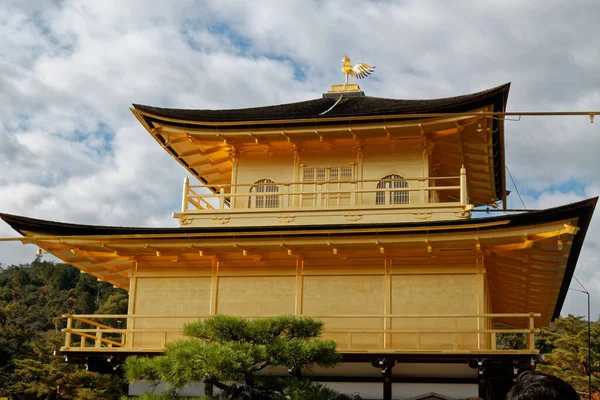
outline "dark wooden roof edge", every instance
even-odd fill
[[[320,115],[334,105],[338,99],[334,98],[321,98],[299,102],[249,108],[215,110],[211,109],[187,109],[165,108],[136,104],[132,104],[135,110],[150,114],[158,119],[197,122],[239,122],[242,126],[244,122],[278,120],[317,119],[343,117],[401,115],[417,113],[428,113],[461,112],[466,111],[490,104],[496,105],[495,111],[504,111],[510,87],[510,82],[502,85],[474,93],[445,98],[412,100],[392,99],[367,96],[343,98],[335,107],[325,114]]]
[[[469,219],[423,222],[385,223],[362,225],[352,224],[285,226],[262,226],[228,227],[224,226],[212,227],[164,227],[160,228],[150,227],[132,227],[88,225],[67,223],[43,220],[20,216],[0,213],[0,218],[22,235],[27,232],[43,235],[70,236],[114,236],[121,235],[146,236],[172,234],[176,235],[202,233],[229,233],[234,234],[246,232],[295,232],[310,231],[313,235],[320,231],[326,234],[337,231],[362,229],[367,230],[387,229],[392,228],[437,227],[448,226],[456,227],[456,231],[473,230],[486,230],[491,228],[481,226],[491,222],[508,221],[503,227],[517,227],[566,219],[579,218],[579,225],[584,235],[577,234],[576,239],[581,238],[581,245],[598,199],[597,197],[553,208],[525,213]],[[573,246],[579,241],[574,239]],[[494,225],[492,229],[498,228]]]
[[[588,230],[598,198],[598,196],[575,204],[580,204],[587,203],[587,206],[579,208],[578,223],[579,231],[574,237],[565,272],[554,312],[552,316],[552,320],[559,317],[570,286],[577,262],[583,246],[584,240]]]

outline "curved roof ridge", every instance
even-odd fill
[[[394,99],[368,96],[344,98],[336,108],[326,115],[326,117],[341,117],[409,114],[423,112],[460,112],[490,104],[494,104],[497,111],[504,110],[509,89],[510,82],[502,85],[474,93],[449,97],[430,99]],[[154,117],[180,120],[214,122],[231,122],[280,120],[285,119],[289,120],[305,118],[319,118],[322,111],[328,109],[337,100],[332,98],[321,98],[311,100],[275,105],[235,109],[185,109],[156,107],[139,104],[133,104],[134,109],[149,114]]]

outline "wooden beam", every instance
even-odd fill
[[[204,150],[200,147],[196,149],[185,152],[180,153],[179,156],[182,157],[187,157],[197,155],[207,156],[219,151],[229,151],[230,147],[231,146],[214,146]]]
[[[209,158],[207,158],[197,162],[188,164],[191,167],[196,167],[206,165],[211,165],[213,166],[228,162],[231,162],[231,158],[228,156],[213,160]]]

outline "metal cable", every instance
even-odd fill
[[[516,192],[525,210],[527,210],[527,208],[522,198],[516,185],[510,172],[508,168],[508,166],[505,166]]]
[[[336,107],[337,104],[342,100],[343,96],[344,95],[340,95],[340,97],[338,99],[330,108],[323,112],[318,115],[324,115],[326,114]]]

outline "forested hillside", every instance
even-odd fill
[[[65,327],[65,320],[60,316],[65,313],[98,314],[123,314],[127,312],[127,294],[87,274],[83,274],[70,265],[36,261],[31,264],[7,267],[0,270],[0,398],[5,397],[12,399],[114,399],[120,397],[121,383],[119,377],[87,372],[84,366],[65,363],[62,357],[52,357],[52,352],[59,349],[65,338],[60,330]]]

